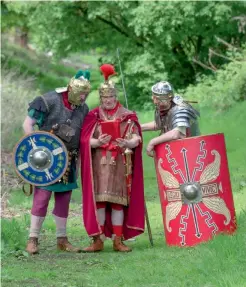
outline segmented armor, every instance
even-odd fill
[[[161,113],[157,108],[156,110],[155,119],[157,127],[161,129],[161,133],[164,133],[173,129],[177,127],[184,127],[189,128],[191,132],[191,136],[196,136],[200,134],[199,128],[198,125],[198,117],[200,116],[199,112],[195,110],[192,106],[187,103],[183,101],[182,97],[178,96],[175,96],[172,100],[172,105],[171,109],[166,113],[168,114],[162,115]]]

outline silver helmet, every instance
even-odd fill
[[[162,82],[157,82],[156,84],[152,86],[152,90],[151,88],[153,94],[159,96],[173,96],[173,89],[170,83],[166,81],[160,81]]]

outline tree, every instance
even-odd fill
[[[16,43],[17,42],[23,47],[27,48],[28,41],[29,27],[29,20],[28,15],[32,13],[35,9],[36,5],[37,7],[38,2],[34,3],[22,2],[15,2],[1,1],[1,14],[2,22],[1,29],[2,27],[2,32],[7,32],[12,29],[13,29],[15,38]]]
[[[209,48],[212,47],[220,53],[224,53],[227,49],[216,40],[216,36],[240,46],[245,39],[245,34],[239,33],[236,21],[231,21],[231,19],[240,15],[246,6],[244,2],[199,1],[195,2],[130,1],[64,1],[62,2],[37,2],[35,9],[28,18],[28,26],[32,33],[32,39],[41,50],[52,50],[57,57],[62,57],[73,52],[81,52],[100,47],[104,49],[105,55],[102,60],[117,64],[116,50],[119,46],[130,101],[142,103],[148,96],[152,84],[159,80],[169,80],[178,88],[183,88],[195,81],[197,74],[212,72],[196,64],[193,59],[206,63],[209,59]],[[222,58],[216,58],[215,63],[218,67],[227,62]],[[23,4],[24,10],[30,9]]]

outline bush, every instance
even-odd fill
[[[11,151],[16,143],[20,138],[23,134],[22,124],[27,113],[28,103],[36,96],[40,95],[40,91],[32,89],[32,84],[33,78],[22,77],[14,73],[16,72],[3,70],[2,73],[2,97],[1,101],[2,107],[2,121],[1,125],[2,137],[2,148],[7,151]]]
[[[236,59],[226,65],[221,69],[217,71],[214,76],[204,76],[200,79],[199,79],[197,84],[189,86],[185,91],[184,96],[189,99],[197,100],[201,106],[212,106],[217,109],[222,110],[226,109],[231,106],[236,102],[245,101],[246,99],[246,49],[240,54],[240,60]]]

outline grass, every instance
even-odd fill
[[[98,66],[98,56],[95,54],[79,54],[72,55],[65,61],[54,60],[44,55],[39,55],[33,52],[25,50],[4,40],[2,48],[1,55],[2,68],[6,70],[13,70],[16,74],[29,77],[36,77],[33,85],[41,94],[58,87],[67,86],[68,82],[76,73],[79,69],[89,69],[91,72],[91,82],[92,90],[96,90],[102,80]]]
[[[142,235],[133,243],[127,243],[135,249],[129,254],[123,254],[113,253],[111,241],[106,241],[104,252],[93,254],[71,254],[56,252],[55,247],[54,225],[49,215],[44,225],[42,233],[40,255],[29,257],[14,253],[2,258],[2,280],[3,286],[106,286],[137,286],[181,286],[221,286],[245,287],[246,277],[244,270],[246,259],[245,249],[243,245],[245,241],[245,213],[242,212],[238,219],[239,227],[236,236],[217,236],[214,241],[191,248],[170,248],[164,244],[159,202],[149,202],[148,204],[155,245],[152,249],[149,244],[147,234]],[[70,239],[74,244],[84,246],[88,245],[88,239],[82,227],[79,216],[75,217],[70,216],[68,231],[70,235]]]
[[[8,200],[8,209],[15,217],[11,219],[2,219],[2,236],[1,240],[2,268],[2,286],[9,287],[21,286],[30,287],[36,286],[97,287],[148,287],[167,287],[171,286],[184,287],[246,287],[246,275],[245,271],[246,261],[246,202],[246,153],[245,144],[246,140],[245,119],[246,101],[222,113],[204,108],[201,111],[200,127],[203,134],[209,134],[221,132],[225,133],[231,179],[238,224],[238,229],[235,235],[231,236],[220,235],[211,241],[192,248],[183,248],[169,247],[165,245],[160,203],[153,159],[146,156],[143,150],[145,195],[154,241],[154,248],[150,246],[147,231],[134,242],[127,243],[133,248],[133,252],[128,254],[119,254],[112,251],[112,244],[110,240],[106,240],[104,252],[93,254],[70,254],[56,251],[55,226],[51,213],[54,200],[50,201],[49,212],[42,229],[40,241],[40,256],[30,256],[24,251],[30,222],[30,210],[33,198],[24,196],[21,190],[15,189],[10,192]],[[35,83],[36,91],[28,83],[29,78],[23,77],[19,78],[13,73],[3,73],[3,82],[2,105],[3,109],[2,126],[2,147],[10,151],[22,134],[22,122],[25,116],[27,104],[35,95],[39,95],[43,80],[38,77]],[[70,241],[78,246],[86,246],[90,243],[81,220],[81,191],[78,189],[73,192],[68,223],[68,233]],[[88,99],[90,109],[99,103],[97,88],[101,80],[100,75],[96,70],[97,60],[93,55],[83,56],[73,55],[72,61],[88,63],[92,63],[93,90]],[[50,72],[46,79],[53,89],[57,79],[70,74],[56,64],[46,63],[43,67],[50,67]],[[142,111],[138,113],[141,122],[153,121],[153,111]],[[30,55],[21,54],[26,64],[24,71],[28,71],[28,65],[35,67],[39,59],[27,60]],[[147,143],[156,133],[144,133],[144,150]],[[50,74],[54,74],[53,83],[49,82]],[[24,53],[21,49],[18,53]]]
[[[238,230],[234,236],[217,236],[214,240],[192,248],[183,248],[169,247],[165,245],[160,204],[153,161],[143,153],[144,159],[145,187],[147,205],[154,239],[154,248],[149,245],[147,231],[134,242],[127,243],[134,248],[131,254],[120,254],[112,252],[112,243],[108,239],[105,244],[105,251],[97,254],[72,254],[56,252],[55,242],[55,226],[50,212],[43,225],[40,246],[41,250],[40,255],[28,257],[23,251],[24,247],[23,235],[16,239],[17,245],[20,251],[11,252],[8,248],[8,244],[2,247],[2,280],[3,286],[71,286],[104,286],[113,287],[128,286],[132,287],[149,286],[167,287],[172,286],[182,287],[186,286],[217,287],[246,287],[246,250],[245,246],[246,238],[245,230],[246,226],[246,189],[242,182],[246,182],[245,167],[245,159],[246,153],[242,143],[246,141],[246,135],[243,127],[244,117],[241,112],[246,108],[246,102],[218,116],[213,112],[202,111],[201,128],[205,134],[220,132],[225,132],[234,197],[238,223]],[[68,232],[70,240],[76,245],[85,246],[90,243],[81,221],[81,195],[80,190],[75,190],[72,197],[71,210],[68,223]],[[12,191],[9,201],[9,208],[13,210],[19,215],[14,224],[7,220],[3,220],[3,234],[18,223],[25,232],[25,239],[28,234],[29,217],[28,212],[31,206],[31,197],[27,198],[19,191]],[[139,112],[139,117],[142,122],[152,119],[152,112],[146,113]],[[152,136],[152,133],[147,133],[143,136],[145,145]],[[50,205],[51,210],[53,201]]]

